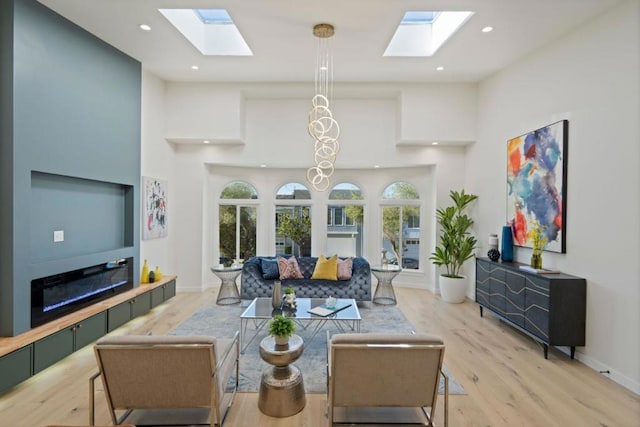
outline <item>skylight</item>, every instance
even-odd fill
[[[227,11],[223,9],[158,9],[162,14],[190,42],[204,55],[251,56],[253,53],[240,33]]]
[[[198,16],[204,24],[233,24],[231,17],[225,9],[195,9],[194,11]]]
[[[405,13],[396,31],[383,55],[386,56],[398,56],[409,57],[432,56],[473,14],[473,12],[463,11],[410,11]]]

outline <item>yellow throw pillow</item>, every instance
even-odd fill
[[[337,275],[337,263],[338,259],[337,255],[331,256],[333,257],[327,259],[321,254],[317,261],[311,279],[338,280]]]

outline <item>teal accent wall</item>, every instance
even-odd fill
[[[13,19],[14,9],[12,1],[0,1],[0,325],[12,325],[14,299],[13,284],[13,214],[11,209],[13,197],[12,177],[13,173],[13,70],[12,62],[13,52]],[[9,329],[0,327],[0,332],[6,333]]]
[[[0,220],[2,260],[7,255],[11,261],[0,270],[0,335],[11,336],[30,329],[30,283],[33,279],[131,256],[135,257],[134,277],[139,277],[141,80],[141,64],[34,0],[2,0],[2,87],[14,95],[7,103],[2,96],[2,181],[0,185],[3,207]],[[54,230],[65,230],[65,242],[53,243]],[[13,39],[13,51],[7,54],[4,48],[4,35]],[[13,75],[6,83],[6,69]]]

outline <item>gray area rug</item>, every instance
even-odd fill
[[[237,306],[208,306],[201,309],[175,328],[169,335],[206,335],[224,338],[231,338],[236,330],[240,330],[240,315],[246,307]],[[313,339],[309,338],[311,332],[298,327],[295,332],[303,338],[305,347],[302,356],[294,363],[303,373],[305,389],[306,393],[326,393],[326,331],[339,332],[331,322],[327,322]],[[397,307],[386,307],[370,304],[370,307],[359,307],[361,318],[361,332],[410,332],[414,328]],[[265,327],[259,334],[240,357],[240,369],[239,392],[258,392],[262,373],[269,365],[260,358],[259,351],[259,341],[267,335]],[[458,383],[445,366],[445,372],[449,378],[449,394],[465,394],[463,387]],[[247,335],[253,335],[252,322],[249,322]],[[443,393],[443,381],[441,380],[440,393]]]

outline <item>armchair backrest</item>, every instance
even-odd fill
[[[165,407],[182,408],[212,407],[213,377],[216,365],[215,338],[202,336],[116,336],[102,338],[95,344],[95,353],[102,376],[106,395],[112,410],[134,408],[161,408]]]
[[[337,406],[435,407],[444,352],[444,344],[441,338],[427,334],[395,334],[370,333],[366,334],[337,334],[331,337],[329,360],[329,405]]]
[[[94,425],[95,411],[95,380],[101,376],[107,403],[113,424],[121,424],[131,415],[141,415],[144,420],[145,412],[154,413],[153,409],[169,409],[184,408],[186,412],[194,410],[208,413],[208,424],[221,426],[237,390],[239,373],[239,332],[237,331],[232,339],[219,339],[209,336],[109,336],[99,339],[94,346],[99,371],[90,378],[90,425]],[[235,375],[235,385],[231,382]],[[123,412],[120,416],[115,411]]]

